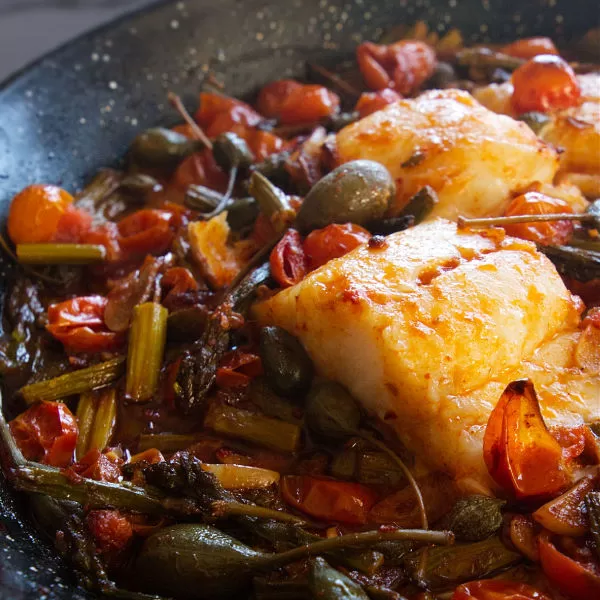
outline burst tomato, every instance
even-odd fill
[[[307,237],[304,243],[304,251],[308,261],[308,265],[311,270],[315,269],[335,258],[341,257],[360,245],[367,242],[371,236],[367,230],[357,225],[350,223],[344,224],[331,224],[322,229],[312,231]]]
[[[316,518],[328,521],[337,521],[349,524],[365,524],[369,511],[378,498],[373,490],[360,484],[338,481],[318,477],[289,475],[282,478],[281,483],[282,498],[290,505]]]
[[[451,600],[551,600],[547,595],[524,583],[498,580],[481,580],[460,585],[454,592]]]
[[[506,492],[518,498],[537,497],[547,497],[556,494],[569,484],[570,477],[563,458],[561,446],[549,432],[543,420],[533,385],[529,380],[520,380],[509,384],[490,416],[484,436],[484,459],[490,475]]]
[[[252,352],[247,352],[241,349],[236,349],[226,354],[221,361],[217,370],[216,377],[216,384],[222,388],[232,388],[245,387],[250,383],[252,379],[263,374],[261,358],[256,354]]]
[[[355,109],[359,114],[360,118],[363,118],[373,113],[382,109],[386,106],[402,99],[402,96],[395,91],[389,88],[386,88],[375,92],[366,92],[362,93],[357,102]]]
[[[500,50],[501,53],[520,58],[529,59],[539,55],[558,55],[559,53],[551,39],[546,37],[532,37],[515,41],[507,45],[503,46]]]
[[[118,510],[92,510],[86,516],[85,522],[87,526],[94,538],[99,552],[105,555],[113,555],[120,552],[126,548],[133,536],[133,528],[129,518]]]
[[[241,125],[247,127],[253,127],[259,124],[263,119],[261,115],[244,102],[224,95],[205,92],[200,93],[200,106],[195,115],[195,119],[204,130],[207,135],[212,138],[220,134],[231,130],[237,125]]]
[[[574,71],[561,57],[545,54],[536,56],[515,70],[512,76],[513,87],[512,104],[516,113],[520,114],[530,111],[548,112],[578,105],[581,97],[581,89]]]
[[[147,254],[159,255],[165,253],[174,239],[174,234],[171,228],[172,212],[154,209],[142,209],[121,219],[118,224],[118,228],[120,236],[119,244],[124,253],[131,257],[136,256],[141,257]]]
[[[43,401],[31,407],[10,422],[10,429],[16,443],[26,459],[42,462],[57,467],[65,467],[71,463],[78,436],[78,429],[76,419],[64,403],[58,402]]]
[[[299,232],[294,229],[288,229],[284,235],[272,251],[270,257],[270,263],[272,275],[277,282],[282,287],[288,287],[294,285],[303,279],[307,271],[307,262],[305,253],[303,247],[302,239]]]

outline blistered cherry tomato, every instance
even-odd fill
[[[360,118],[363,118],[373,113],[382,109],[386,106],[402,99],[402,96],[395,91],[389,88],[387,88],[374,92],[366,92],[362,93],[354,109],[359,113]]]
[[[200,94],[200,105],[198,110],[195,115],[195,119],[204,130],[207,135],[212,138],[222,133],[232,130],[234,126],[239,125],[250,127],[254,127],[262,121],[263,117],[251,107],[247,104],[234,98],[218,94],[204,92]]]
[[[481,580],[460,585],[453,593],[451,600],[551,600],[547,595],[524,583],[498,580]]]
[[[282,106],[292,91],[302,87],[302,84],[292,79],[284,79],[271,82],[261,88],[257,101],[257,107],[260,113],[269,118],[279,118]]]
[[[143,209],[121,219],[118,224],[120,236],[119,242],[122,250],[129,256],[143,256],[147,254],[159,255],[164,253],[169,247],[175,235],[171,229],[172,212],[154,209]]]
[[[297,283],[303,279],[307,271],[307,261],[303,247],[302,238],[298,231],[290,228],[284,235],[272,251],[270,257],[271,272],[273,277],[281,287],[288,287]]]
[[[31,407],[10,422],[10,429],[16,443],[26,459],[40,462],[58,467],[66,467],[71,463],[78,436],[78,429],[76,419],[64,403],[58,402],[43,401]]]
[[[373,490],[365,486],[359,484],[316,477],[291,475],[281,478],[281,490],[283,499],[292,506],[318,519],[329,521],[337,521],[349,524],[364,524],[367,519],[368,512],[377,500],[377,496]]]
[[[506,225],[505,230],[510,235],[545,245],[566,243],[573,233],[573,222],[563,221],[536,222]],[[510,204],[505,212],[505,216],[528,215],[539,215],[573,213],[571,206],[562,199],[554,198],[538,192],[528,192],[515,198]]]
[[[536,56],[515,70],[512,76],[513,87],[512,104],[516,113],[520,114],[531,111],[548,112],[578,105],[581,97],[581,89],[575,73],[568,63],[558,56],[544,54]]]
[[[27,186],[12,199],[9,211],[7,227],[9,236],[15,244],[26,243],[38,243],[51,242],[54,238],[59,222],[74,199],[66,190],[54,185],[40,185]]]
[[[358,47],[356,53],[357,59],[362,76],[369,87],[374,90],[379,90],[389,87],[393,88],[402,95],[408,95],[415,92],[433,74],[436,63],[435,51],[427,44],[421,41],[403,40],[386,46],[365,42]]]
[[[500,50],[501,53],[520,58],[529,59],[542,54],[549,55],[558,55],[559,53],[551,39],[546,37],[531,37],[518,40],[504,46]]]
[[[248,352],[241,349],[236,349],[226,354],[221,361],[217,370],[216,377],[216,384],[222,388],[234,388],[245,387],[250,383],[252,379],[263,374],[261,357],[253,352]]]
[[[304,251],[308,260],[308,265],[311,270],[315,269],[335,258],[341,257],[360,245],[367,242],[371,236],[367,230],[357,225],[350,223],[344,224],[332,224],[322,229],[312,231],[307,237],[304,243]]]

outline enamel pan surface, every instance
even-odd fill
[[[75,192],[98,168],[116,164],[136,132],[154,124],[171,124],[178,119],[165,100],[168,89],[181,94],[189,107],[195,108],[201,83],[209,70],[224,83],[227,94],[245,97],[269,80],[292,76],[303,77],[307,60],[327,65],[352,55],[353,49],[363,40],[375,40],[389,27],[422,19],[441,34],[450,27],[459,27],[468,42],[503,41],[525,36],[549,35],[558,40],[575,38],[600,23],[597,0],[472,0],[283,0],[188,0],[153,5],[69,43],[14,76],[0,88],[0,221],[5,216],[11,196],[26,185],[34,182],[55,183]],[[73,600],[92,597],[75,585],[72,574],[46,541],[39,538],[26,516],[24,498],[10,492],[0,474],[0,599]],[[4,268],[0,261],[0,283],[5,280]]]

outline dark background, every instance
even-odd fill
[[[150,4],[152,0],[0,0],[0,81],[33,60],[68,40],[86,31],[138,7]]]

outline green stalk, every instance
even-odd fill
[[[216,501],[212,503],[213,516],[217,517],[244,516],[275,520],[281,522],[301,526],[307,524],[304,520],[292,514],[252,504],[245,504],[236,502],[224,501]]]
[[[469,227],[487,227],[526,223],[546,222],[567,220],[572,221],[592,222],[599,218],[595,215],[586,213],[555,213],[551,214],[529,215],[519,215],[500,217],[472,218],[468,218],[461,216],[457,218],[458,229]]]
[[[127,365],[126,394],[133,402],[145,402],[152,398],[156,390],[162,365],[166,338],[168,310],[156,302],[147,302],[135,307],[130,332]]]
[[[116,389],[110,388],[97,393],[95,401],[95,415],[87,450],[96,449],[102,451],[108,444],[113,433],[116,421],[117,406],[116,399]]]
[[[18,391],[28,405],[41,400],[56,400],[73,395],[80,394],[104,387],[113,383],[122,376],[124,369],[124,357],[118,357],[108,361],[43,381],[25,386]]]
[[[54,243],[28,243],[26,244],[17,244],[16,251],[18,261],[23,264],[58,265],[56,264],[75,265],[95,264],[104,261],[106,255],[106,251],[103,245],[84,244]]]
[[[91,392],[81,393],[77,408],[76,415],[78,426],[78,434],[76,448],[76,459],[79,460],[84,456],[89,449],[89,443],[93,428],[95,418],[96,404],[96,396]]]
[[[202,437],[197,434],[183,434],[162,433],[158,434],[140,434],[138,444],[138,452],[142,452],[146,450],[154,448],[164,453],[170,453],[187,448],[196,442]]]
[[[214,404],[209,408],[204,421],[204,425],[220,434],[245,440],[277,451],[292,452],[297,448],[300,439],[301,429],[297,425],[246,411],[231,406]]]

